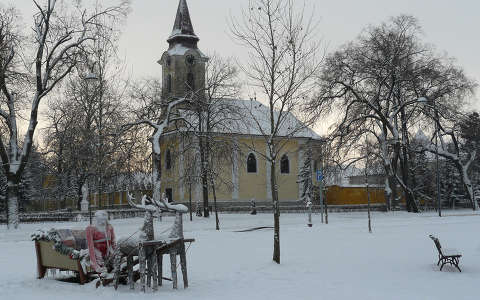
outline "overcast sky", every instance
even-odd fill
[[[464,68],[469,76],[480,82],[480,0],[364,0],[306,0],[308,6],[312,8],[320,23],[320,32],[330,52],[345,43],[354,39],[366,26],[378,24],[392,16],[407,14],[417,17],[424,31],[424,40],[434,45],[438,51],[447,53],[458,60],[458,64]],[[132,0],[132,11],[125,26],[120,48],[127,61],[131,74],[135,77],[161,76],[161,68],[156,62],[167,48],[167,39],[171,32],[179,0]],[[228,31],[229,15],[239,16],[241,9],[248,5],[248,0],[187,0],[196,34],[200,37],[199,47],[203,52],[210,53],[216,50],[220,55],[237,57],[240,62],[245,59],[245,51],[230,38]],[[11,3],[20,9],[24,16],[24,22],[30,25],[33,9],[32,0],[0,0],[4,2]],[[106,0],[101,2],[114,4],[115,0]],[[479,100],[474,107],[480,109]]]

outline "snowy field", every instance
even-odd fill
[[[473,215],[471,211],[446,211],[447,217],[437,218],[434,213],[410,214],[402,212],[387,213],[373,212],[373,234],[368,234],[366,213],[333,213],[329,215],[330,225],[320,224],[320,215],[315,215],[313,229],[305,226],[306,215],[300,214],[282,214],[281,219],[281,266],[271,262],[273,233],[270,229],[241,233],[233,231],[259,226],[271,226],[273,217],[269,214],[251,215],[221,215],[222,232],[214,231],[214,217],[207,220],[196,217],[192,223],[185,218],[185,236],[197,239],[187,252],[190,287],[185,290],[179,279],[179,290],[173,290],[169,281],[157,292],[140,293],[121,286],[117,292],[111,287],[101,287],[96,290],[93,282],[83,286],[60,281],[50,277],[40,280],[36,280],[36,259],[30,234],[38,228],[83,228],[87,223],[22,224],[21,229],[14,231],[7,231],[5,226],[0,226],[0,299],[133,299],[241,299],[293,299],[297,300],[320,299],[423,299],[479,299],[480,265],[480,215]],[[437,252],[427,234],[437,234],[445,247],[455,247],[463,253],[460,265],[462,273],[446,266],[441,273],[436,265]],[[118,236],[130,235],[142,224],[142,218],[112,221]],[[163,222],[155,222],[157,232],[163,231],[174,219],[165,217]],[[166,277],[170,276],[168,258],[164,265]]]

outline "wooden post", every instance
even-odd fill
[[[37,258],[37,278],[39,279],[44,278],[44,277],[46,273],[46,268],[43,266],[41,256],[40,245],[38,241],[35,241],[35,246]]]
[[[176,262],[176,254],[173,250],[170,254],[171,268],[171,275],[173,284],[173,288],[176,289],[177,289],[177,279]]]
[[[147,264],[146,275],[147,273],[146,283],[147,287],[152,287],[152,283],[153,267],[152,259],[153,255],[149,255],[146,260]],[[146,251],[147,253],[150,251]]]
[[[163,272],[163,254],[159,252],[157,253],[158,273],[158,285],[161,286],[162,286]]]
[[[151,256],[152,268],[151,267],[152,274],[151,272],[152,278],[152,289],[155,291],[159,290],[158,289],[158,265],[156,249],[155,248]]]
[[[139,263],[140,271],[139,269],[140,275],[141,290],[144,292],[146,292],[145,282],[146,270],[146,258],[145,249],[142,242],[139,245]]]
[[[127,260],[128,278],[128,282],[130,286],[130,289],[134,289],[133,271],[133,257],[134,256],[130,255],[128,257],[127,255]]]
[[[80,260],[77,260],[77,265],[79,276],[80,285],[82,285],[87,282],[87,279],[80,262]]]
[[[183,240],[182,239],[181,244],[179,247],[180,251],[180,260],[182,273],[184,286],[185,289],[188,288],[187,266],[186,257],[185,245]]]

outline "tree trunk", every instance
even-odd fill
[[[417,213],[418,212],[418,208],[413,194],[410,189],[407,188],[409,184],[409,176],[408,172],[409,168],[407,150],[406,152],[406,147],[402,147],[402,157],[401,161],[402,173],[402,179],[403,183],[405,186],[403,189],[406,199],[406,207],[408,212],[413,212]]]
[[[199,136],[198,136],[200,156],[201,166],[200,165],[201,171],[201,175],[203,203],[203,209],[204,211],[203,216],[208,219],[209,215],[208,202],[208,179],[207,168],[206,163],[207,165],[206,148],[205,141],[202,135],[204,133],[203,126],[203,122],[202,111],[198,112],[199,123],[198,128]]]
[[[142,229],[145,235],[145,240],[149,241],[154,239],[154,233],[153,218],[153,214],[151,211],[147,210],[145,212],[144,220],[144,224]]]
[[[274,160],[270,161],[271,174],[270,178],[271,184],[271,189],[273,205],[274,215],[274,244],[273,259],[276,263],[280,264],[280,211],[278,197],[278,192],[276,178],[276,169]]]
[[[189,211],[190,221],[192,221],[193,219],[192,213],[193,215],[192,208],[192,185],[190,181],[189,184]]]
[[[211,181],[212,190],[213,194],[214,202],[214,209],[216,221],[216,230],[220,230],[219,225],[219,219],[217,206],[217,202],[216,191],[213,178],[211,177],[210,181]]]
[[[207,218],[211,215],[209,215],[208,186],[208,176],[206,168],[207,161],[206,160],[206,151],[205,146],[202,140],[202,138],[200,138],[200,146],[201,168],[201,174],[203,202],[203,208],[204,212],[203,215],[206,219]]]
[[[379,142],[381,146],[382,153],[383,159],[383,164],[385,172],[385,182],[384,195],[385,199],[386,209],[388,211],[392,210],[392,197],[391,199],[392,191],[392,187],[389,175],[390,173],[391,168],[390,161],[388,158],[388,154],[387,133],[387,129],[385,125],[383,125],[382,137],[381,138]]]
[[[81,203],[83,199],[83,190],[82,192],[83,183],[77,187],[77,198],[76,207],[78,211],[81,211]]]
[[[385,182],[384,194],[386,205],[386,210],[389,211],[392,209],[391,204],[391,198],[392,190],[390,186],[390,182],[389,177],[390,176],[386,175]],[[386,174],[388,174],[387,171]]]
[[[387,206],[389,210],[393,210],[393,209],[396,205],[397,190],[397,186],[394,174],[395,171],[392,165],[393,160],[389,162],[389,165],[386,165],[385,168],[386,173],[386,177],[385,181],[386,181],[385,191]],[[387,185],[388,183],[388,187],[387,189]]]
[[[6,202],[8,206],[7,221],[7,229],[18,229],[19,224],[20,220],[19,215],[19,202],[18,204],[19,191],[20,175],[15,177],[7,179],[7,183]]]
[[[404,107],[400,112],[401,122],[402,138],[403,142],[401,147],[402,155],[401,161],[402,171],[402,180],[405,187],[403,188],[406,199],[407,211],[416,213],[419,211],[415,199],[415,197],[412,191],[411,184],[409,178],[409,158],[408,154],[409,142],[408,136],[407,121]]]
[[[406,208],[408,212],[418,212],[418,208],[415,201],[414,197],[410,190],[405,187],[408,187],[408,163],[405,159],[405,154],[402,155],[404,156],[401,160],[402,172],[402,177],[403,183],[405,186],[403,189],[405,195],[406,201]]]
[[[162,172],[161,159],[161,154],[159,153],[152,152],[152,161],[153,159],[152,168],[152,177],[153,191],[152,195],[154,200],[156,201],[160,201],[162,197],[161,192],[161,176]]]
[[[400,147],[399,143],[395,145],[394,154],[392,159],[390,163],[390,174],[389,178],[390,182],[390,186],[392,190],[391,198],[391,202],[392,206],[396,206],[399,205],[400,200],[398,196],[397,180],[396,173],[397,175],[397,170],[399,155]]]

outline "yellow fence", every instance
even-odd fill
[[[326,196],[326,200],[328,205],[355,205],[368,204],[367,191],[366,187],[351,187],[331,186],[327,188]],[[370,199],[370,203],[375,204],[382,204],[386,203],[385,199],[384,188],[376,187],[369,187]]]

